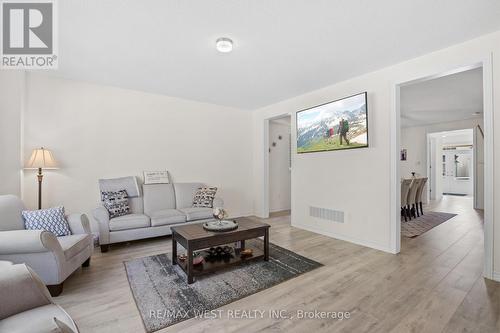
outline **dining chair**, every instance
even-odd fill
[[[413,180],[411,179],[403,179],[401,182],[401,212],[405,219],[407,222],[409,217],[411,221],[411,217],[409,213],[409,208],[408,197]]]
[[[428,180],[428,177],[424,177],[426,178],[421,178],[421,182],[419,187],[417,191],[416,198],[416,204],[417,214],[420,207],[420,214],[423,215],[424,215],[423,211],[423,207],[422,198],[424,191],[423,191],[426,184]]]
[[[410,216],[414,216],[415,218],[419,216],[420,216],[416,207],[416,196],[422,180],[421,178],[414,178],[408,195],[408,204],[410,212]]]

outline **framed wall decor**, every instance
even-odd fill
[[[406,161],[407,159],[407,149],[401,149],[401,161]]]
[[[166,184],[170,183],[169,175],[168,171],[144,171],[144,184]]]

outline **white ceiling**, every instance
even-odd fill
[[[247,109],[254,109],[408,59],[500,29],[500,0],[457,1],[453,0],[420,0],[416,1],[384,0],[371,1],[361,0],[157,0],[59,0],[59,70],[51,74],[62,77],[93,82]],[[216,38],[226,36],[235,40],[235,50],[229,54],[217,53],[214,46]]]
[[[401,126],[405,127],[420,126],[469,119],[482,116],[483,108],[482,68],[478,68],[439,78],[412,84],[401,88]],[[480,111],[480,115],[473,114]]]
[[[468,144],[473,145],[473,133],[474,135],[473,129],[464,129],[462,130],[458,130],[433,133],[429,136],[441,138],[441,143],[446,146],[447,145],[459,145]]]

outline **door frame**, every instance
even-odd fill
[[[438,195],[437,186],[436,173],[437,175],[437,165],[442,165],[441,161],[437,161],[436,158],[437,154],[436,149],[437,148],[435,143],[438,139],[436,134],[439,132],[433,133],[427,133],[427,163],[426,174],[428,178],[428,184],[429,186],[427,192],[427,202],[433,200],[433,195],[436,200],[438,196],[441,200],[442,194]],[[434,166],[432,166],[432,162],[434,162]],[[435,141],[433,144],[433,140]]]
[[[493,194],[493,164],[494,160],[493,139],[494,134],[493,113],[493,83],[492,54],[488,53],[476,60],[460,66],[443,67],[439,70],[435,70],[427,75],[422,75],[416,78],[392,83],[392,91],[391,134],[390,140],[391,144],[391,211],[390,248],[392,253],[399,253],[401,248],[400,194],[400,158],[399,160],[401,142],[400,133],[400,91],[402,86],[433,79],[481,67],[483,71],[483,106],[484,136],[484,180],[485,184],[484,189],[484,269],[483,276],[489,279],[493,279],[493,226],[494,216],[493,205],[494,199]]]
[[[479,196],[478,186],[479,182],[478,173],[479,175],[478,156],[477,154],[478,150],[478,138],[479,130],[483,131],[482,130],[479,125],[473,128],[473,154],[474,166],[473,164],[474,172],[474,186],[473,190],[474,196],[474,209],[484,209],[484,192],[482,197],[483,201],[482,208],[479,208],[478,200]],[[484,158],[484,136],[483,138],[483,160]],[[484,169],[483,171],[483,193],[484,191]]]
[[[261,218],[268,218],[270,213],[270,206],[269,204],[270,196],[269,161],[269,125],[270,121],[286,117],[291,117],[291,139],[294,137],[292,132],[294,119],[293,118],[293,114],[289,112],[268,117],[264,119],[263,123],[264,129],[263,151],[264,171],[263,192],[262,199],[263,197],[262,214]],[[292,165],[293,167],[293,154],[291,154]],[[292,183],[293,181],[291,176],[291,187],[292,189]],[[292,147],[294,146],[292,143]]]

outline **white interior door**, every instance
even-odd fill
[[[472,149],[466,149],[462,150],[456,149],[458,150],[445,150],[442,155],[443,185],[443,193],[467,195],[473,195],[473,184],[472,180],[473,176],[473,160]]]

